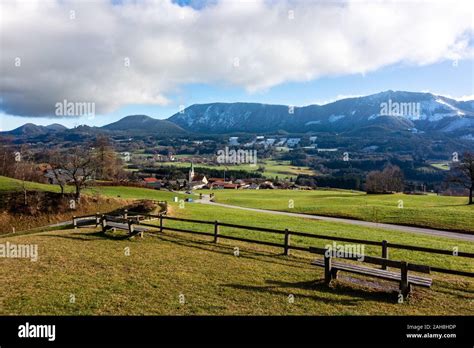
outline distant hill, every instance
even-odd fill
[[[116,122],[100,127],[81,126],[69,129],[59,124],[54,124],[44,127],[29,123],[11,131],[0,133],[24,139],[35,138],[46,142],[53,136],[59,139],[74,141],[105,133],[113,135],[128,135],[132,136],[151,135],[166,137],[180,136],[188,134],[269,133],[286,133],[327,132],[359,137],[369,133],[371,137],[383,137],[390,133],[396,134],[400,132],[425,133],[429,135],[433,132],[445,134],[452,138],[474,139],[474,101],[460,101],[428,93],[396,91],[387,91],[367,96],[343,99],[323,105],[312,105],[300,107],[254,103],[215,103],[191,105],[182,112],[176,114],[165,120],[156,119],[146,115],[133,115],[127,116]]]
[[[47,129],[54,131],[64,131],[68,129],[68,128],[60,124],[56,123],[46,126]]]
[[[131,115],[125,117],[118,121],[107,125],[100,128],[102,129],[110,131],[136,132],[145,133],[152,133],[158,135],[176,135],[188,133],[179,126],[169,121],[165,120],[161,120],[155,119],[145,115]]]
[[[63,131],[68,129],[62,125],[58,124],[53,124],[46,126],[41,126],[30,123],[24,125],[17,128],[13,130],[1,133],[18,136],[35,136],[42,135],[53,132],[58,132]]]

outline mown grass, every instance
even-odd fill
[[[203,238],[170,233],[154,236],[146,235],[144,239],[124,240],[114,239],[114,234],[103,235],[95,230],[55,231],[12,238],[0,238],[0,243],[38,244],[40,258],[35,262],[25,259],[1,259],[0,278],[2,289],[0,296],[0,314],[7,315],[300,315],[472,315],[473,282],[464,278],[436,275],[432,289],[416,288],[409,302],[398,304],[396,300],[397,284],[344,275],[328,289],[322,282],[322,269],[309,265],[309,260],[295,256],[276,255],[274,250],[260,246],[256,248],[246,243],[210,243]],[[239,256],[234,255],[234,246],[241,247]],[[289,301],[289,295],[294,295],[294,304]],[[184,296],[184,303],[180,303],[180,295]],[[125,247],[131,252],[127,257]]]
[[[85,192],[87,194],[94,194],[117,198],[128,199],[141,199],[162,200],[171,202],[175,198],[173,197],[178,197],[180,199],[184,197],[184,195],[168,191],[157,190],[146,188],[135,187],[117,186],[97,186],[86,189]]]
[[[214,206],[203,205],[198,203],[185,203],[184,208],[171,204],[172,215],[185,218],[210,221],[218,221],[227,223],[283,230],[287,228],[291,231],[313,233],[317,235],[344,237],[373,241],[379,241],[386,240],[393,243],[416,246],[428,247],[447,250],[455,250],[474,253],[474,242],[457,240],[441,237],[388,230],[377,228],[370,228],[354,225],[294,217],[261,213]],[[471,259],[445,255],[394,249],[390,249],[390,258],[445,268],[464,270],[474,272],[474,263]],[[283,244],[283,235],[225,227],[220,227],[220,234],[236,236],[252,239],[274,242]],[[164,220],[165,226],[187,229],[202,232],[213,232],[213,226],[168,220]],[[307,247],[312,246],[323,247],[331,242],[330,240],[314,239],[296,236],[291,236],[291,245]],[[365,246],[366,255],[381,256],[381,246]],[[158,224],[158,220],[153,223]]]
[[[282,249],[221,239],[217,245],[211,242],[211,237],[169,232],[157,235],[146,234],[144,239],[137,238],[131,241],[116,238],[118,234],[109,233],[105,236],[92,228],[66,231],[53,231],[31,235],[0,237],[0,243],[39,244],[39,259],[36,263],[23,259],[0,259],[0,280],[2,287],[0,294],[0,313],[31,315],[53,314],[76,315],[343,315],[472,315],[474,284],[470,278],[433,273],[434,283],[432,289],[416,288],[410,301],[399,305],[396,301],[397,284],[362,277],[344,275],[329,289],[322,282],[322,270],[309,264],[314,255],[294,251],[290,257],[281,255]],[[385,238],[389,242],[438,248],[474,252],[474,243],[380,229],[238,210],[195,203],[178,204],[170,202],[170,215],[181,217],[291,230],[380,241]],[[473,260],[457,257],[390,249],[390,258],[448,268],[474,271]],[[177,194],[167,192],[129,187],[98,187],[98,192],[103,196],[124,198],[169,200]],[[222,227],[221,234],[282,243],[282,236],[258,232]],[[166,220],[164,225],[200,231],[212,232],[212,226]],[[330,241],[293,237],[291,241],[292,245],[323,246]],[[369,255],[380,255],[380,247],[366,247],[365,252]],[[295,298],[294,304],[287,301],[290,294]],[[234,256],[235,247],[239,248],[240,256]],[[180,294],[184,295],[185,303],[180,303]],[[125,249],[129,247],[130,255],[126,256]]]
[[[474,233],[474,205],[468,206],[466,197],[454,197],[431,195],[408,195],[404,194],[382,195],[370,195],[357,191],[331,190],[299,191],[287,190],[213,190],[216,202],[248,207],[309,214],[350,218],[378,222],[461,231]]]

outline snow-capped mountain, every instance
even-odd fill
[[[58,137],[61,133],[66,137],[86,136],[101,133],[115,133],[135,135],[177,136],[189,133],[216,134],[244,132],[253,133],[265,133],[282,131],[292,133],[304,133],[309,131],[324,132],[345,133],[349,136],[363,136],[367,134],[383,136],[389,132],[409,131],[413,133],[443,132],[451,137],[469,140],[474,131],[474,101],[457,101],[453,99],[428,93],[421,93],[397,91],[387,91],[368,96],[344,99],[323,105],[312,105],[301,107],[293,107],[285,105],[274,105],[254,103],[223,103],[195,104],[165,120],[160,120],[144,115],[135,115],[127,116],[118,121],[102,127],[94,127],[82,126],[71,129],[55,124],[46,127],[26,124],[16,129],[0,134],[27,138],[53,134]]]
[[[319,131],[332,131],[339,132],[361,130],[367,127],[378,127],[390,130],[415,129],[421,131],[434,131],[451,132],[474,127],[474,101],[461,102],[446,97],[434,95],[430,93],[423,93],[396,91],[388,91],[363,97],[343,99],[335,102],[323,105],[311,105],[303,107],[294,107],[282,105],[272,105],[252,103],[217,103],[193,105],[169,118],[170,121],[189,131],[205,133],[240,132],[271,132],[281,130],[292,132]]]

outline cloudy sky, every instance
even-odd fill
[[[164,118],[176,113],[181,105],[188,106],[195,103],[245,101],[298,105],[328,102],[348,96],[365,95],[385,90],[427,91],[457,98],[466,98],[474,94],[474,29],[472,0],[460,1],[387,1],[363,0],[350,1],[248,0],[177,1],[165,0],[87,0],[81,1],[57,0],[0,0],[0,129],[8,130],[27,122],[46,124],[57,122],[70,126],[80,124],[103,125],[130,114],[146,114],[158,118]],[[55,114],[55,104],[63,101],[95,103],[96,116],[58,118]]]

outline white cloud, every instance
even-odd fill
[[[425,1],[403,2],[355,1],[342,2],[284,1],[222,1],[199,10],[188,7],[181,7],[166,0],[126,1],[118,6],[104,0],[100,2],[78,1],[2,0],[0,4],[1,21],[0,88],[2,102],[0,106],[7,114],[36,116],[54,114],[54,104],[65,99],[76,102],[95,102],[97,113],[105,113],[127,104],[166,104],[174,91],[186,83],[219,83],[241,86],[250,91],[262,90],[289,81],[308,81],[322,76],[365,73],[399,62],[417,65],[429,64],[446,59],[473,58],[473,49],[469,45],[473,32],[471,1]],[[16,57],[21,58],[21,67],[14,66]],[[294,19],[288,17],[291,9]],[[72,10],[76,19],[70,19]],[[130,66],[124,64],[128,57]]]

